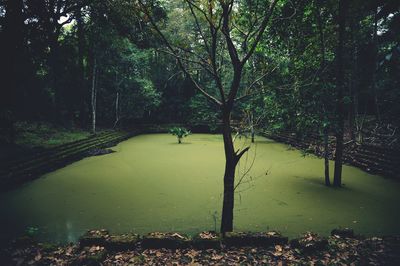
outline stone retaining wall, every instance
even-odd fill
[[[262,232],[228,232],[224,236],[213,231],[202,232],[192,237],[179,233],[167,233],[155,232],[142,236],[133,233],[118,235],[113,235],[104,229],[99,230],[89,230],[79,239],[79,247],[82,249],[93,246],[100,246],[112,251],[122,251],[135,249],[139,247],[145,249],[183,249],[187,248],[200,249],[219,249],[223,247],[262,247],[266,248],[278,245],[285,245],[289,243],[289,239],[276,231]],[[305,236],[291,240],[290,243],[293,247],[307,250],[324,248],[328,242],[325,238],[312,233],[306,233]],[[331,235],[340,238],[355,238],[353,230],[349,228],[332,229]]]
[[[352,143],[345,145],[344,154],[344,163],[355,166],[363,170],[371,173],[393,178],[400,179],[400,152],[388,147],[382,147],[377,145],[367,144],[359,145]],[[313,153],[319,156],[323,156],[323,151],[321,138],[319,136],[313,135],[301,138],[292,133],[268,134],[263,134],[263,135],[276,141],[285,143],[297,148]],[[335,147],[333,139],[330,137],[330,159],[334,159],[334,153]]]
[[[128,131],[107,131],[82,140],[64,144],[53,148],[34,153],[27,154],[17,159],[12,159],[0,162],[0,190],[9,189],[27,181],[32,180],[44,174],[91,155],[91,151],[107,148],[112,146],[135,135],[146,133],[166,133],[172,125],[139,125],[135,128]],[[344,158],[345,163],[358,167],[370,173],[382,175],[386,177],[394,177],[400,179],[400,152],[387,148],[370,145],[349,145],[345,147]],[[288,144],[294,147],[322,156],[321,142],[319,137],[314,135],[308,136],[304,138],[300,138],[291,133],[271,134],[264,133],[263,135],[274,140]],[[191,128],[193,132],[210,133],[210,129],[204,125]],[[331,148],[330,158],[333,159],[334,144]]]
[[[288,238],[283,236],[277,232],[273,231],[269,232],[259,232],[255,233],[247,232],[234,232],[226,233],[225,237],[221,237],[221,235],[212,231],[200,233],[191,238],[183,234],[177,233],[165,233],[155,232],[142,236],[135,234],[113,235],[109,234],[107,230],[91,230],[85,233],[79,240],[79,246],[82,248],[90,246],[103,246],[108,249],[117,250],[125,250],[137,248],[139,246],[145,249],[161,249],[159,248],[176,249],[190,248],[201,249],[218,249],[223,245],[229,247],[254,246],[267,247],[277,245],[283,245],[288,243]]]
[[[137,132],[107,131],[96,135],[93,135],[85,139],[60,145],[43,151],[24,154],[19,158],[2,161],[0,165],[0,190],[6,190],[28,181],[32,180],[41,176],[44,174],[91,155],[94,149],[98,154],[100,149],[104,149],[112,146],[139,133]]]

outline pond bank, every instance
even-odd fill
[[[342,235],[335,235],[325,238],[320,237],[316,234],[308,233],[298,239],[288,242],[266,242],[262,244],[255,242],[250,243],[245,241],[238,245],[229,245],[229,236],[217,247],[204,249],[198,246],[190,245],[179,247],[162,246],[156,247],[144,247],[143,244],[146,238],[134,238],[142,240],[134,241],[125,235],[116,236],[112,239],[117,239],[112,247],[105,242],[98,243],[94,242],[77,245],[72,244],[64,246],[60,246],[36,242],[29,238],[13,242],[9,247],[0,250],[0,260],[7,265],[90,265],[211,265],[217,264],[232,265],[294,265],[387,265],[400,265],[400,236],[364,238],[360,236],[356,237],[346,237]],[[130,239],[132,246],[116,245],[122,239]],[[169,239],[173,236],[182,241],[183,236],[177,233],[171,233],[163,239]],[[203,232],[204,240],[210,240],[210,232]],[[269,238],[268,234],[257,233],[258,237],[264,237]],[[106,231],[94,230],[90,234],[97,232],[101,235]],[[236,236],[241,234],[235,232]],[[160,233],[152,233],[156,235]]]
[[[143,235],[153,231],[173,231],[189,234],[218,229],[221,206],[222,180],[224,161],[222,135],[194,134],[185,139],[182,144],[178,144],[175,136],[168,134],[142,134],[125,141],[112,148],[116,152],[105,155],[88,157],[44,176],[19,188],[0,195],[0,212],[3,218],[0,222],[0,238],[14,239],[30,228],[35,229],[39,240],[57,243],[75,242],[89,228],[107,228],[115,234],[133,231]],[[290,237],[296,237],[303,232],[312,231],[325,236],[335,227],[349,227],[366,236],[400,234],[398,225],[400,220],[398,191],[400,184],[393,180],[371,175],[348,165],[343,168],[345,186],[341,189],[327,188],[323,183],[323,162],[314,156],[303,157],[299,150],[290,149],[285,145],[259,136],[248,154],[248,164],[256,157],[249,177],[236,195],[235,214],[235,231],[262,231],[277,230]],[[237,145],[241,145],[250,140],[237,138]],[[240,167],[242,172],[246,169],[245,159]]]
[[[82,133],[80,137],[76,140],[58,145],[49,145],[37,136],[32,143],[28,143],[25,138],[24,146],[15,145],[6,149],[6,154],[3,154],[0,163],[0,192],[14,188],[24,183],[35,179],[45,174],[87,157],[106,154],[113,151],[106,149],[134,136],[141,134],[152,133],[166,133],[173,124],[165,124],[161,125],[151,124],[140,124],[132,128],[128,128],[124,130],[117,130],[111,129],[102,131],[96,134],[92,134],[87,137]],[[197,132],[210,131],[207,126],[200,126],[199,128],[195,127],[193,132]],[[25,146],[36,145],[35,148]]]
[[[352,142],[348,142],[344,149],[343,159],[345,163],[359,168],[369,173],[380,175],[400,180],[400,152],[392,148],[369,144],[365,144],[359,145]],[[304,137],[298,137],[295,133],[285,132],[274,134],[262,134],[265,136],[279,142],[287,144],[291,146],[316,155],[322,157],[324,152],[322,142],[320,136],[312,135]],[[334,160],[335,144],[333,140],[331,140],[329,146],[330,146],[329,159]]]
[[[0,171],[0,189],[5,190],[16,187],[21,184],[35,179],[47,173],[63,167],[85,157],[104,153],[108,153],[102,149],[114,146],[120,142],[138,134],[135,131],[130,133],[121,131],[105,131],[98,134],[82,139],[35,152],[24,154],[18,158],[2,161]]]
[[[165,124],[161,125],[149,124],[142,124],[130,129],[122,131],[107,130],[95,135],[92,135],[86,138],[45,149],[24,153],[19,158],[5,159],[0,163],[0,191],[16,187],[21,184],[39,177],[42,175],[58,169],[88,156],[107,154],[106,148],[111,147],[129,138],[140,134],[155,133],[166,133],[170,127],[176,124]],[[400,154],[398,151],[371,145],[356,145],[352,144],[345,147],[343,160],[348,164],[359,168],[367,172],[397,179],[400,179]],[[291,145],[291,146],[316,155],[321,156],[323,151],[321,147],[321,143],[318,136],[298,137],[293,133],[284,133],[271,134],[263,133],[261,135],[279,142]],[[213,131],[206,125],[188,126],[194,133],[216,133],[217,129]],[[334,145],[330,144],[331,150],[329,157],[332,161],[334,152]]]

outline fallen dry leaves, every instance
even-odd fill
[[[400,265],[400,237],[355,239],[335,237],[329,237],[327,246],[320,250],[306,253],[300,249],[294,248],[289,245],[276,245],[269,248],[248,247],[199,250],[191,249],[143,249],[139,247],[129,251],[121,252],[115,252],[107,251],[103,246],[92,246],[81,250],[75,245],[50,248],[42,244],[31,243],[24,245],[12,245],[0,251],[0,260],[3,265]],[[302,239],[307,242],[312,242],[316,240],[316,235],[306,234]],[[210,237],[205,234],[204,238]]]

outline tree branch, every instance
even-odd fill
[[[173,56],[177,59],[179,67],[180,67],[185,74],[191,81],[194,85],[196,89],[202,93],[207,99],[219,106],[222,106],[222,103],[216,98],[210,94],[204,89],[194,80],[192,76],[185,67],[182,62],[181,58],[177,55],[175,50],[161,31],[151,16],[151,15],[147,9],[147,7],[143,4],[142,0],[137,1],[141,7],[143,11],[147,16],[151,24],[156,31],[159,35],[167,47],[171,52]]]
[[[239,63],[240,65],[239,55],[230,35],[229,18],[232,10],[233,0],[229,3],[225,3],[224,1],[220,0],[220,3],[223,11],[222,16],[222,32],[225,37],[229,54],[231,59],[232,64],[235,68]]]
[[[268,10],[264,16],[263,20],[260,25],[260,26],[257,31],[258,33],[249,51],[241,61],[241,64],[243,64],[247,62],[247,61],[251,56],[254,52],[266,28],[274,10],[276,5],[279,0],[273,0]]]
[[[243,149],[243,150],[238,153],[238,150],[236,153],[236,160],[239,161],[242,156],[250,149],[250,146],[247,147]]]

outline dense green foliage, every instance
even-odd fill
[[[174,122],[215,125],[220,119],[218,111],[196,92],[192,83],[181,71],[174,58],[164,51],[163,43],[150,24],[137,1],[87,1],[83,0],[65,1],[1,0],[0,5],[1,62],[2,86],[1,120],[2,140],[12,141],[12,123],[21,120],[43,120],[70,126],[89,127],[91,115],[91,88],[94,82],[97,89],[97,123],[104,126],[145,122]],[[337,1],[279,1],[274,15],[276,19],[269,23],[255,54],[245,66],[241,87],[242,103],[235,107],[234,120],[244,120],[244,112],[258,119],[258,126],[272,130],[290,129],[303,134],[307,131],[318,132],[328,127],[330,131],[335,131],[336,103],[335,91],[337,27]],[[345,87],[344,102],[349,134],[355,137],[369,121],[376,121],[380,125],[399,125],[399,75],[400,48],[399,43],[399,4],[395,1],[365,1],[351,0],[347,6],[345,49]],[[181,48],[181,56],[191,58],[191,54],[195,54],[204,61],[202,45],[194,45],[200,34],[194,24],[206,25],[207,21],[199,15],[197,23],[193,18],[189,6],[185,1],[147,2],[152,9],[152,16],[163,25],[163,32],[171,42]],[[249,16],[255,12],[262,16],[264,4],[248,1],[238,5],[240,17],[234,17],[231,33],[232,38],[240,44],[248,26]],[[192,65],[198,83],[217,91],[216,87],[203,69],[196,68],[194,62],[186,62]],[[228,84],[233,76],[228,67],[222,70],[222,84]],[[243,52],[249,50],[250,41],[238,49]],[[220,51],[221,60],[229,60],[227,52]],[[97,66],[93,83],[95,61]]]

